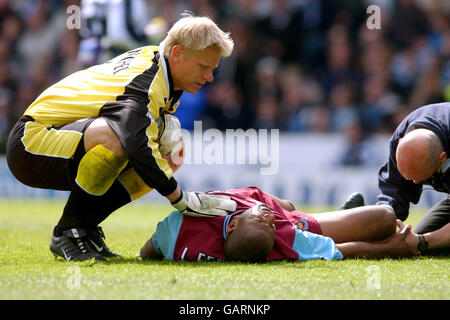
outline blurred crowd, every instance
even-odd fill
[[[203,129],[215,127],[222,130],[240,128],[270,129],[277,128],[285,132],[309,132],[344,133],[353,146],[356,155],[367,137],[376,133],[391,133],[402,118],[417,107],[434,102],[450,101],[450,2],[443,0],[270,0],[93,0],[89,1],[49,0],[0,0],[0,152],[4,152],[6,137],[12,125],[34,99],[46,88],[66,75],[95,63],[102,62],[121,52],[141,45],[158,44],[164,34],[186,8],[196,14],[210,16],[224,30],[231,33],[235,46],[232,56],[223,60],[215,73],[215,81],[202,88],[197,95],[183,94],[178,115],[184,128],[192,129],[194,120],[202,120]],[[67,27],[68,14],[66,8],[73,4],[81,6],[81,29],[71,29]],[[379,29],[370,29],[366,21],[371,14],[365,11],[369,5],[377,5],[380,9]],[[351,164],[364,160],[353,159],[351,151],[345,160]],[[106,14],[109,6],[118,12]],[[121,12],[128,14],[128,18],[122,18]]]

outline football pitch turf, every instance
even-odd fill
[[[102,225],[106,236],[106,242],[111,249],[123,255],[125,259],[111,259],[103,263],[83,262],[67,262],[54,258],[49,250],[50,235],[64,205],[63,201],[13,200],[2,199],[0,203],[0,300],[69,299],[108,299],[120,300],[124,299],[193,300],[244,300],[365,299],[416,299],[433,300],[450,299],[450,257],[419,257],[407,259],[392,259],[374,260],[352,259],[339,261],[273,262],[262,264],[244,264],[224,262],[202,262],[196,263],[161,261],[144,262],[134,257],[144,243],[155,230],[158,221],[162,220],[171,210],[168,205],[158,205],[145,202],[133,204],[121,209],[108,218]],[[415,225],[424,211],[413,211],[406,222]]]

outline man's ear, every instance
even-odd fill
[[[229,223],[226,230],[226,234],[227,236],[237,227],[239,223],[239,219],[236,219],[239,217],[234,217]]]
[[[171,53],[170,51],[170,56],[173,61],[179,63],[181,58],[183,54],[183,50],[182,46],[178,45],[174,45],[172,48]]]
[[[447,160],[447,156],[446,151],[445,153],[444,151],[440,153],[439,157],[439,161],[442,163],[446,161]]]

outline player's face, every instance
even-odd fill
[[[242,223],[248,228],[267,234],[271,239],[275,239],[276,233],[275,221],[275,217],[272,212],[271,208],[265,204],[261,204],[257,206],[257,211],[252,214],[244,215],[242,218]]]
[[[179,46],[172,51],[173,63],[171,64],[172,76],[174,83],[174,90],[183,90],[193,94],[197,93],[200,88],[205,84],[214,80],[213,71],[218,66],[220,59],[220,55],[219,51],[212,47],[209,47],[197,53],[189,53]]]

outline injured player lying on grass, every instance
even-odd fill
[[[226,216],[214,217],[193,217],[184,215],[176,210],[158,224],[156,231],[141,249],[140,256],[142,260],[166,258],[173,261],[179,260],[192,261],[210,261],[219,260],[249,262],[262,262],[279,260],[300,261],[317,259],[338,260],[348,257],[375,258],[408,256],[406,239],[410,233],[410,225],[405,226],[397,221],[392,211],[384,206],[367,206],[319,214],[307,214],[296,210],[290,201],[270,195],[255,187],[248,188],[207,192],[216,195],[225,195],[236,201],[237,205],[236,211]],[[402,228],[396,232],[397,224]]]

